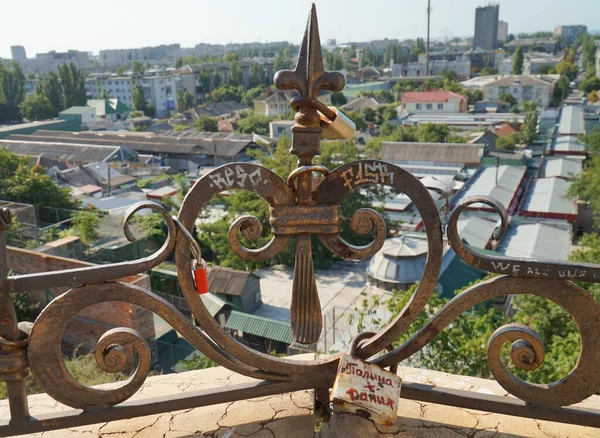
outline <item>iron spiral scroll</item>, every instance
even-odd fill
[[[388,347],[411,327],[432,296],[440,274],[443,252],[443,232],[438,210],[426,187],[415,177],[398,166],[378,160],[355,161],[332,170],[317,167],[311,161],[319,152],[321,132],[318,110],[328,111],[316,100],[320,89],[339,90],[343,85],[343,76],[323,71],[315,8],[313,7],[295,71],[280,72],[275,81],[280,88],[299,90],[300,96],[294,102],[296,124],[291,152],[299,157],[299,167],[290,181],[285,181],[269,169],[251,163],[233,163],[216,168],[198,180],[189,191],[175,220],[158,204],[146,202],[132,207],[125,216],[124,227],[126,238],[133,239],[128,227],[129,220],[139,209],[150,208],[162,215],[168,226],[168,235],[162,247],[149,257],[124,263],[61,271],[8,277],[5,282],[8,290],[17,293],[47,287],[72,287],[47,306],[36,320],[26,343],[13,342],[12,348],[26,348],[29,368],[45,391],[56,400],[75,408],[90,410],[116,405],[130,398],[142,385],[150,370],[149,348],[139,333],[124,327],[110,330],[99,340],[95,354],[98,365],[107,372],[120,372],[126,364],[124,348],[132,347],[137,361],[133,375],[118,387],[107,389],[89,388],[76,381],[67,371],[60,348],[62,336],[69,322],[79,311],[97,303],[112,301],[131,303],[155,313],[172,326],[200,352],[219,364],[240,374],[267,381],[310,381],[315,385],[332,383],[340,355],[305,362],[271,356],[252,350],[229,335],[217,324],[197,294],[190,267],[190,242],[178,223],[190,233],[201,211],[214,196],[228,190],[247,190],[266,200],[270,207],[271,240],[260,249],[247,248],[240,241],[240,233],[245,239],[256,240],[263,232],[259,220],[251,216],[241,216],[231,226],[229,240],[232,251],[246,260],[261,261],[275,257],[296,235],[296,257],[292,321],[294,335],[301,341],[318,340],[320,311],[309,242],[312,233],[333,253],[347,259],[360,260],[368,258],[381,249],[386,235],[385,221],[376,211],[367,208],[357,211],[351,219],[352,229],[363,234],[375,229],[375,238],[369,245],[355,246],[340,237],[340,203],[346,194],[369,185],[387,186],[405,194],[414,202],[423,220],[429,244],[423,277],[403,310],[378,333],[358,344],[356,354],[381,366],[392,367],[424,348],[462,313],[481,301],[510,294],[533,294],[555,302],[573,317],[581,335],[581,353],[576,367],[560,381],[544,385],[532,385],[513,376],[500,360],[500,347],[507,342],[514,342],[510,357],[518,368],[528,370],[537,368],[544,360],[543,339],[529,327],[511,324],[498,328],[489,341],[487,355],[490,368],[497,381],[511,394],[531,404],[562,406],[577,403],[600,389],[600,339],[596,335],[600,319],[600,304],[572,281],[600,282],[600,265],[566,264],[481,255],[461,242],[457,227],[460,212],[473,203],[485,202],[500,214],[500,224],[495,237],[500,240],[508,222],[505,208],[492,198],[471,198],[458,205],[450,216],[447,233],[450,244],[459,257],[471,266],[503,275],[469,288],[454,298],[405,343],[388,351]],[[147,271],[161,263],[174,251],[181,291],[199,327],[193,324],[173,306],[149,290],[113,280]],[[319,172],[324,176],[317,187],[313,187],[312,172]]]

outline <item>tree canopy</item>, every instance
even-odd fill
[[[74,209],[77,205],[77,201],[72,199],[68,189],[57,187],[41,166],[31,165],[28,157],[19,157],[11,153],[5,149],[0,149],[0,179],[2,183],[0,186],[0,199],[31,204],[38,209],[41,207],[52,207],[68,209]]]
[[[208,116],[202,115],[198,117],[198,118],[194,124],[194,128],[201,132],[218,132],[218,124],[217,120]]]
[[[6,66],[0,62],[0,123],[18,120],[19,116],[19,108],[25,97],[25,85],[26,79],[18,63],[14,62]]]
[[[515,75],[521,75],[523,72],[523,64],[524,58],[522,46],[517,46],[517,47],[513,57],[512,70],[512,74]]]

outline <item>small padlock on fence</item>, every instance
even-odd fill
[[[198,294],[203,294],[208,293],[208,279],[206,267],[206,262],[202,259],[198,260],[196,259],[192,261],[192,266],[194,277],[195,283]]]
[[[344,354],[341,359],[333,389],[333,396],[332,403],[345,411],[353,413],[383,425],[390,426],[395,423],[400,395],[402,379],[393,372],[385,370],[375,365],[366,362],[354,356],[358,343],[366,337],[371,337],[373,333],[363,333],[356,337],[353,341],[348,354]],[[397,366],[391,369],[397,371]]]
[[[190,249],[194,257],[191,263],[191,267],[196,288],[198,294],[203,294],[208,293],[209,289],[208,276],[207,277],[206,263],[201,256],[201,250],[199,245],[188,230],[183,225],[176,216],[171,216],[177,225],[182,234],[186,237],[190,245]]]

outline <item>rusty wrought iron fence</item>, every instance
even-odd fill
[[[187,195],[176,218],[154,202],[142,202],[132,207],[123,219],[126,238],[133,240],[127,223],[138,210],[151,209],[162,215],[168,226],[168,236],[162,247],[149,257],[122,263],[8,277],[5,235],[11,221],[9,210],[0,210],[0,379],[6,382],[10,406],[10,420],[0,422],[0,435],[21,434],[96,423],[305,389],[315,389],[317,404],[327,403],[340,355],[306,362],[271,356],[250,349],[229,336],[213,319],[197,293],[190,265],[191,231],[199,214],[212,197],[226,190],[249,190],[269,202],[272,239],[260,249],[249,249],[240,242],[239,234],[248,240],[258,239],[262,230],[257,217],[241,216],[230,227],[229,240],[233,253],[246,260],[263,261],[274,257],[296,236],[296,252],[291,311],[292,334],[298,343],[316,343],[322,331],[322,317],[312,261],[311,235],[315,235],[331,252],[346,259],[365,260],[382,248],[387,230],[383,218],[372,209],[361,209],[351,218],[352,229],[363,235],[375,229],[375,239],[366,246],[354,246],[340,237],[340,202],[348,192],[370,184],[387,186],[409,195],[423,219],[428,239],[428,252],[423,278],[405,308],[382,330],[360,343],[355,354],[382,367],[393,367],[422,349],[459,315],[483,300],[514,294],[532,294],[551,300],[569,313],[579,328],[582,349],[576,367],[560,381],[544,385],[533,385],[514,376],[500,361],[500,348],[512,341],[511,359],[517,368],[533,371],[544,361],[544,342],[532,328],[514,323],[496,329],[488,344],[487,358],[492,375],[514,398],[406,383],[401,391],[404,398],[525,417],[600,427],[600,412],[572,406],[600,390],[600,303],[571,281],[600,282],[600,267],[594,265],[544,262],[483,255],[464,245],[458,233],[457,224],[461,212],[470,204],[485,203],[499,213],[502,221],[494,236],[498,241],[508,226],[506,209],[494,199],[482,197],[466,199],[450,215],[447,230],[449,243],[463,261],[482,270],[503,275],[476,285],[456,296],[443,309],[405,343],[395,348],[389,346],[410,327],[433,293],[440,272],[443,249],[441,217],[428,191],[415,176],[395,165],[377,160],[354,161],[332,170],[312,163],[318,153],[322,135],[335,137],[343,128],[334,124],[343,115],[317,101],[319,90],[341,91],[346,81],[340,72],[324,72],[316,13],[312,8],[295,70],[278,72],[274,82],[279,89],[299,91],[290,103],[296,112],[291,153],[298,156],[298,166],[285,181],[269,169],[250,163],[233,163],[216,168],[196,182]],[[229,369],[260,381],[168,397],[127,401],[142,385],[150,370],[150,348],[139,333],[126,327],[109,330],[99,339],[95,352],[96,363],[106,372],[120,372],[126,365],[125,347],[135,350],[136,366],[130,378],[115,389],[101,389],[84,386],[68,373],[61,350],[61,338],[71,318],[82,309],[106,301],[121,301],[138,305],[160,316],[205,356]],[[199,326],[193,324],[169,302],[148,290],[114,280],[153,269],[174,251],[182,293]],[[42,312],[33,325],[18,324],[9,294],[54,287],[72,288],[54,299]],[[74,410],[31,417],[23,378],[31,373],[49,396]],[[322,174],[321,184],[313,185],[314,172]]]

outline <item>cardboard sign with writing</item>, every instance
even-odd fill
[[[351,412],[378,423],[390,426],[394,424],[396,418],[401,386],[401,378],[394,374],[375,365],[371,365],[349,355],[343,355],[341,359],[333,390],[333,403],[346,411]]]

